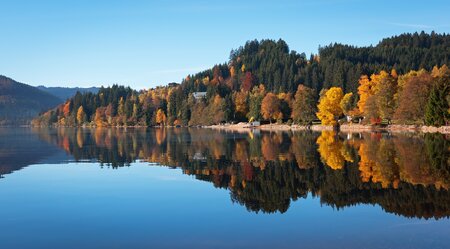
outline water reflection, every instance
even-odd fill
[[[232,201],[245,206],[248,210],[258,212],[285,212],[293,201],[304,198],[309,194],[319,197],[322,203],[338,208],[364,203],[380,205],[385,211],[409,217],[432,218],[450,217],[450,187],[449,139],[440,134],[400,134],[392,135],[384,133],[346,134],[338,134],[326,131],[321,133],[303,132],[259,132],[235,133],[204,129],[177,129],[38,129],[32,130],[40,139],[61,147],[77,161],[94,160],[114,168],[128,165],[136,160],[140,160],[176,168],[181,168],[184,174],[192,175],[197,179],[210,182],[217,188],[229,189]]]

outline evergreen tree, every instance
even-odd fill
[[[450,119],[450,112],[448,100],[448,97],[450,93],[450,77],[439,77],[434,84],[429,97],[426,105],[425,116],[425,121],[427,125],[440,126],[445,125]]]

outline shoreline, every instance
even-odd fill
[[[348,133],[355,132],[387,131],[392,132],[401,132],[424,133],[433,133],[450,134],[450,126],[443,126],[439,127],[414,125],[389,125],[384,127],[368,125],[354,124],[345,124],[340,126],[339,131]],[[333,126],[319,125],[313,125],[309,126],[299,125],[275,124],[266,124],[258,126],[252,126],[247,123],[238,123],[240,124],[225,125],[221,125],[201,126],[205,128],[238,131],[247,131],[256,129],[263,131],[301,131],[305,130],[318,131],[334,131]]]
[[[265,124],[257,126],[253,126],[248,123],[243,122],[236,124],[215,125],[195,126],[135,126],[106,126],[102,127],[90,126],[29,126],[16,126],[23,128],[29,127],[30,128],[42,127],[71,128],[132,128],[162,128],[166,127],[171,128],[202,128],[222,130],[242,132],[247,132],[252,130],[269,131],[317,131],[315,132],[324,131],[333,131],[335,127],[327,125],[313,125],[309,126],[301,125],[273,124]],[[396,133],[404,132],[417,133],[433,133],[450,134],[450,126],[443,126],[439,127],[420,125],[389,125],[384,127],[368,125],[354,124],[344,124],[340,126],[338,131],[347,133],[358,132],[386,131]],[[0,126],[2,128],[13,127],[15,126]]]

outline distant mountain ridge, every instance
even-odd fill
[[[86,93],[90,92],[92,93],[96,93],[98,92],[100,88],[96,87],[83,88],[79,87],[72,87],[74,88],[66,87],[47,87],[42,85],[38,85],[37,88],[42,91],[46,92],[53,95],[57,97],[63,102],[68,99],[72,97],[78,92],[82,93]]]

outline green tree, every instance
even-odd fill
[[[295,123],[307,124],[313,121],[316,117],[317,108],[316,101],[316,93],[314,89],[304,86],[302,84],[298,86],[297,91],[295,95],[295,99],[293,103],[292,113],[292,117]]]
[[[425,114],[425,121],[427,125],[440,126],[445,125],[450,119],[450,112],[448,100],[448,97],[450,93],[450,77],[441,77],[437,78],[435,83],[432,88],[428,101],[426,105]]]
[[[262,119],[261,110],[261,106],[265,93],[265,87],[262,85],[258,85],[260,86],[256,86],[253,88],[249,98],[249,111],[247,115],[248,119],[251,120],[260,120]]]

